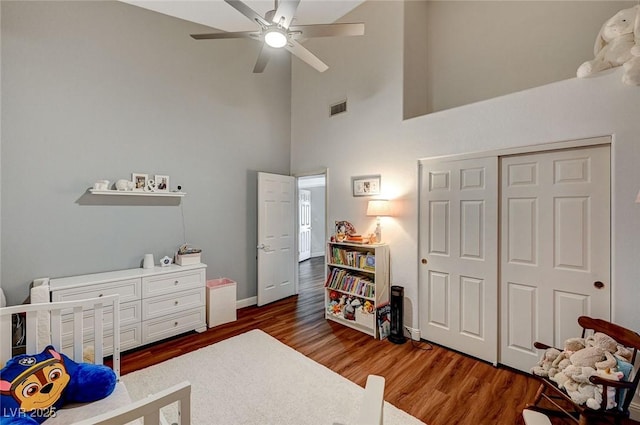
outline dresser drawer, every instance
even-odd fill
[[[140,299],[140,279],[127,279],[129,280],[116,281],[112,282],[88,285],[81,287],[77,287],[66,289],[54,290],[52,293],[52,301],[65,301],[80,300],[89,298],[93,298],[115,294],[120,294],[119,302],[123,303]]]
[[[141,324],[137,323],[121,327],[120,332],[120,351],[123,351],[134,348],[142,344],[142,339]],[[103,351],[105,356],[113,355],[113,332],[112,328],[109,332],[105,332],[103,336]],[[63,348],[62,352],[73,359],[73,344],[71,335],[66,336],[63,336],[62,343]],[[94,336],[93,332],[85,332],[83,339],[85,346],[89,346],[93,347]]]
[[[149,343],[173,336],[202,327],[206,327],[205,320],[205,307],[195,309],[146,321],[142,322],[142,328],[143,344]]]
[[[150,298],[142,300],[142,320],[146,320],[175,313],[189,309],[201,307],[205,305],[205,288],[199,288]]]
[[[193,270],[162,275],[152,276],[142,278],[142,294],[143,298],[153,297],[154,296],[177,292],[195,288],[204,288],[205,284],[205,272],[203,268],[199,270]]]
[[[141,301],[137,300],[120,304],[120,324],[123,326],[140,322],[142,317],[141,308]],[[73,328],[74,324],[73,319],[73,314],[62,314],[62,335],[73,335]],[[103,311],[103,327],[106,333],[107,330],[112,330],[113,326],[113,309],[107,306]],[[94,327],[94,310],[86,310],[83,314],[83,329],[86,331],[93,331]]]

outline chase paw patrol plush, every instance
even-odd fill
[[[115,373],[106,366],[75,362],[65,355],[57,352],[49,345],[42,353],[35,355],[20,355],[11,359],[0,372],[0,402],[1,408],[0,425],[29,424],[34,425],[42,423],[48,418],[56,415],[57,410],[65,403],[74,402],[92,402],[106,397],[114,391],[116,380]]]

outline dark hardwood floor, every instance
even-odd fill
[[[324,265],[322,256],[300,263],[300,294],[259,308],[254,306],[238,310],[238,321],[210,329],[200,334],[193,333],[126,353],[122,357],[122,374],[146,367],[256,328],[262,330],[317,362],[322,364],[361,386],[365,384],[367,375],[376,374],[386,377],[385,400],[430,425],[523,424],[521,412],[527,402],[532,400],[538,387],[537,381],[527,375],[491,365],[438,346],[431,347],[426,342],[397,345],[384,340],[380,341],[362,333],[324,319],[324,302],[323,297]],[[570,424],[574,422],[553,418],[553,424]],[[639,424],[629,420],[625,425]]]

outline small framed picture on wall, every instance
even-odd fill
[[[134,173],[132,173],[132,181],[134,184],[134,190],[142,191],[146,188],[148,181],[148,174]]]
[[[381,175],[370,175],[368,176],[362,176],[352,177],[352,188],[354,197],[369,196],[380,195],[381,179]]]
[[[169,181],[170,183],[170,179],[169,176],[165,175],[157,175],[156,173],[155,178],[155,183],[156,191],[162,192],[166,192],[169,191],[170,186]]]

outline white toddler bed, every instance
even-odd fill
[[[103,365],[105,330],[103,324],[105,315],[113,315],[108,322],[113,323],[112,337],[113,341],[112,367],[118,380],[115,390],[108,398],[91,403],[65,407],[57,411],[56,416],[45,420],[44,425],[74,424],[79,425],[99,424],[106,425],[114,425],[125,424],[143,419],[145,425],[165,423],[159,409],[173,403],[178,403],[180,425],[190,425],[190,396],[191,388],[188,382],[181,383],[137,402],[132,402],[124,384],[120,379],[120,354],[119,307],[118,294],[103,297],[77,301],[71,301],[29,304],[0,308],[0,368],[12,357],[12,314],[24,315],[26,322],[26,353],[33,354],[39,353],[44,347],[38,345],[38,322],[46,321],[50,330],[50,342],[57,350],[66,354],[76,362],[83,362],[83,353],[89,343],[92,347],[94,363]],[[92,329],[90,334],[85,329]]]

